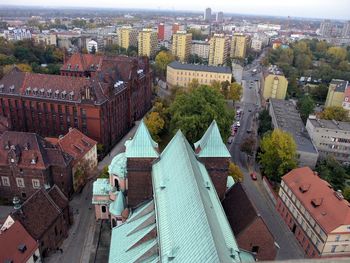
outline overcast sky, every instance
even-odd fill
[[[128,8],[162,9],[179,10],[192,10],[201,11],[210,6],[214,12],[219,11],[223,11],[227,13],[256,14],[267,15],[302,17],[330,18],[339,19],[350,19],[350,0],[213,0],[194,0],[190,1],[186,0],[73,0],[61,0],[57,1],[47,0],[0,0],[0,4],[26,5],[49,6],[66,6],[99,7]]]

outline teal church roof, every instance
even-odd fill
[[[231,156],[226,146],[223,142],[219,129],[215,120],[213,120],[213,121],[201,139],[197,142],[194,145],[196,149],[200,146],[200,151],[197,155],[197,156],[202,157],[226,157],[230,158]]]
[[[93,195],[109,195],[110,190],[112,190],[112,188],[110,184],[109,183],[109,179],[105,179],[99,178],[93,183]]]
[[[124,195],[120,190],[117,194],[116,200],[113,201],[109,206],[109,210],[112,215],[116,216],[120,216],[125,208],[126,208],[126,201]]]
[[[115,156],[112,161],[108,168],[108,171],[110,175],[116,175],[120,178],[126,178],[127,173],[126,168],[127,163],[127,159],[124,152]]]
[[[206,170],[205,166],[197,160],[193,151],[183,134],[179,131],[168,145],[161,155],[160,160],[154,164],[152,172],[154,196],[156,210],[158,230],[158,236],[160,251],[160,262],[166,262],[170,259],[174,262],[240,262],[239,251],[237,244],[228,221],[222,207],[214,186]]]
[[[125,145],[126,147],[125,155],[128,159],[130,157],[133,158],[157,158],[159,155],[156,149],[158,145],[152,138],[143,120],[141,120],[140,124],[134,136],[131,140],[126,141]]]
[[[230,188],[235,184],[234,178],[233,180],[232,176],[228,176],[227,179],[227,186],[225,187]]]

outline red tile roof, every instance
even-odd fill
[[[63,198],[59,198],[57,192],[61,195],[65,195],[56,187],[51,194],[43,189],[39,189],[22,204],[21,209],[16,211],[11,214],[11,217],[20,222],[34,239],[39,240],[52,225],[62,213]]]
[[[2,232],[0,232],[0,262],[6,262],[6,260],[13,260],[9,262],[15,263],[26,262],[34,253],[38,246],[37,242],[34,240],[21,224],[19,221],[15,221],[9,228]],[[26,250],[22,253],[18,248],[21,244],[26,246]]]
[[[350,225],[350,206],[349,202],[342,198],[337,197],[338,193],[332,189],[328,182],[322,179],[308,167],[296,168],[281,178],[295,195],[314,219],[326,233],[330,233],[341,225]]]
[[[61,70],[78,72],[93,71],[97,70],[101,67],[102,59],[103,57],[98,55],[88,54],[86,54],[74,53],[68,60],[61,68]]]

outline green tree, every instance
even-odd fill
[[[260,112],[259,117],[259,124],[258,133],[259,135],[263,135],[268,132],[272,130],[272,120],[270,115],[269,114],[268,110],[264,109],[264,110]]]
[[[228,99],[230,99],[235,102],[235,101],[239,101],[242,95],[243,90],[241,85],[236,82],[235,82],[230,85],[229,90]]]
[[[327,51],[327,55],[328,55],[331,61],[334,65],[338,64],[342,61],[346,60],[347,58],[347,53],[346,49],[345,49],[341,47],[330,47]]]
[[[133,46],[129,46],[126,52],[128,56],[134,57],[138,55],[138,47]]]
[[[233,180],[234,178],[235,183],[240,182],[242,182],[244,178],[244,176],[238,165],[235,164],[231,162],[229,163],[228,172],[229,176],[232,176]]]
[[[103,178],[108,179],[109,177],[108,166],[105,166],[101,172],[99,176],[99,178]]]
[[[240,151],[241,151],[245,153],[249,156],[252,156],[254,152],[255,149],[256,141],[253,136],[248,136],[250,137],[245,138],[241,144],[240,145]]]
[[[188,33],[192,33],[192,39],[195,40],[205,40],[207,36],[202,34],[201,30],[199,29],[192,28],[188,30]]]
[[[154,112],[149,113],[145,120],[145,123],[149,130],[153,138],[158,142],[160,142],[160,138],[159,135],[162,131],[165,125],[165,121],[160,115],[158,112],[152,111]]]
[[[164,51],[160,51],[162,52],[159,52],[155,59],[155,63],[156,69],[159,75],[165,76],[167,67],[168,64],[175,60],[174,56],[169,52]]]
[[[308,95],[304,95],[298,102],[298,106],[300,113],[302,119],[305,124],[310,114],[314,112],[315,104],[314,100]]]
[[[329,120],[344,121],[348,121],[349,119],[348,115],[348,111],[343,108],[339,106],[332,106],[324,109],[324,110],[321,114],[321,118],[324,119]]]
[[[279,129],[275,129],[272,133],[267,133],[263,138],[260,145],[261,151],[259,154],[259,162],[265,175],[269,177],[272,181],[280,181],[282,176],[297,166],[296,151],[296,143],[291,135]]]
[[[201,86],[196,89],[190,91],[186,93],[181,93],[177,94],[175,99],[169,109],[171,117],[170,124],[170,129],[172,133],[176,133],[177,129],[181,129],[189,141],[193,143],[201,138],[208,127],[214,119],[215,119],[219,127],[224,140],[226,140],[230,133],[230,127],[233,117],[233,112],[229,111],[227,107],[223,96],[217,91],[208,86]]]
[[[328,91],[328,88],[326,84],[321,84],[316,87],[311,89],[310,91],[310,95],[312,96],[314,100],[320,102],[324,102],[326,99]]]
[[[350,201],[350,188],[348,185],[347,188],[346,186],[342,192],[343,195],[346,200]]]
[[[316,168],[316,170],[319,174],[319,176],[325,180],[330,183],[335,190],[341,190],[343,189],[345,185],[345,181],[348,177],[346,171],[342,165],[333,157],[330,156],[325,159],[319,162]]]

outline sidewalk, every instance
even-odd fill
[[[111,151],[103,160],[99,162],[98,167],[97,167],[100,172],[105,166],[109,165],[114,157],[125,150],[125,146],[124,145],[127,140],[133,137],[139,125],[140,121],[136,121],[134,127],[117,143]]]

